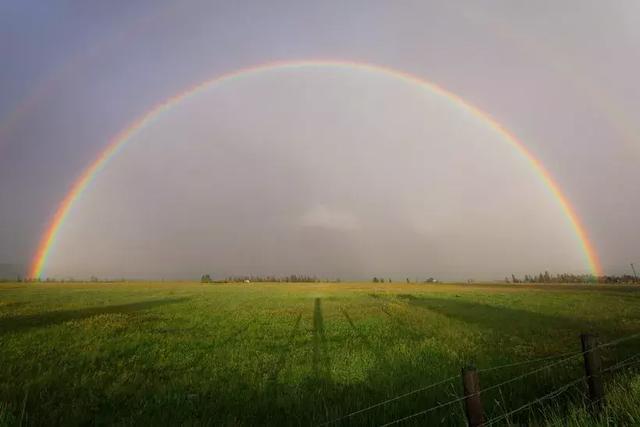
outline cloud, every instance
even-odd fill
[[[322,228],[331,230],[348,231],[360,229],[360,222],[356,216],[351,212],[334,208],[328,207],[324,205],[316,205],[303,214],[300,218],[300,225],[304,227],[311,227]]]

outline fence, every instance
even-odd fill
[[[614,372],[640,363],[640,353],[628,357],[605,369],[602,366],[600,349],[616,346],[627,341],[639,338],[640,333],[624,337],[602,344],[598,342],[597,336],[583,333],[580,337],[582,351],[567,353],[480,369],[470,366],[463,368],[461,376],[456,375],[380,402],[322,423],[320,427],[332,425],[354,418],[372,410],[413,395],[445,385],[462,378],[463,395],[401,418],[382,424],[383,427],[399,424],[453,405],[459,403],[464,405],[467,422],[470,427],[485,427],[509,420],[512,416],[550,399],[557,397],[582,383],[586,383],[591,410],[594,416],[598,414],[605,401],[605,394],[603,384],[603,374]],[[564,384],[548,393],[521,406],[490,419],[486,419],[482,402],[482,395],[492,390],[500,389],[505,385],[519,381],[525,378],[580,358],[583,358],[585,375]],[[503,369],[528,365],[549,361],[550,363],[485,388],[480,388],[480,374]]]

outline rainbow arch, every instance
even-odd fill
[[[135,134],[173,106],[183,100],[190,97],[207,88],[271,70],[277,70],[315,68],[337,68],[385,74],[415,85],[419,88],[441,97],[465,111],[480,119],[506,142],[512,146],[526,159],[557,201],[570,223],[580,244],[591,272],[596,275],[601,275],[602,271],[597,253],[590,241],[588,235],[575,210],[558,185],[541,163],[512,133],[485,112],[474,106],[455,94],[433,83],[411,74],[383,66],[360,62],[337,60],[299,60],[291,61],[271,62],[240,69],[220,75],[191,87],[155,106],[114,137],[107,146],[76,180],[58,207],[43,233],[29,270],[29,277],[38,278],[42,276],[49,256],[54,247],[60,230],[75,203],[100,171],[126,144]]]

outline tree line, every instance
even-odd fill
[[[204,274],[201,278],[201,283],[227,283],[248,282],[263,283],[267,282],[288,283],[309,283],[332,282],[338,283],[342,280],[339,279],[322,279],[312,275],[294,274],[284,276],[268,275],[243,275],[229,276],[221,280],[213,280],[210,274]]]
[[[598,276],[591,274],[574,274],[570,273],[550,274],[547,270],[543,273],[533,274],[525,274],[523,278],[520,278],[511,273],[511,278],[505,276],[505,282],[510,283],[587,283],[610,284],[619,284],[640,283],[640,279],[632,275],[627,274],[619,275],[604,275]]]

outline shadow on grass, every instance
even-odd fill
[[[516,336],[541,348],[543,342],[556,343],[574,344],[575,351],[580,349],[578,337],[581,333],[593,333],[599,336],[600,343],[604,343],[623,337],[631,336],[640,332],[635,326],[625,327],[616,321],[603,321],[597,322],[578,317],[574,317],[559,315],[555,316],[546,314],[506,307],[501,307],[455,299],[443,299],[423,297],[418,297],[408,294],[399,294],[398,297],[412,306],[440,314],[449,318],[461,321],[500,335]],[[603,356],[608,359],[614,358],[616,354],[622,354],[640,350],[640,339],[634,339],[619,345],[603,349]],[[506,348],[499,351],[505,353]]]
[[[554,316],[506,307],[500,307],[460,300],[419,297],[408,294],[399,294],[398,297],[412,306],[430,311],[483,328],[511,334],[523,334],[530,330],[551,332],[560,330],[581,331],[594,331],[597,325],[584,320],[560,316]]]
[[[27,305],[27,303],[25,302],[9,302],[5,303],[0,303],[0,310],[5,310],[10,309],[12,310],[18,308],[16,307],[21,307]]]
[[[125,304],[91,307],[74,310],[67,310],[15,316],[3,318],[0,324],[0,335],[8,333],[18,332],[34,328],[46,327],[63,323],[69,321],[86,319],[96,315],[122,313],[131,313],[146,310],[165,305],[183,302],[188,300],[188,298],[174,298],[172,299],[150,300]]]

